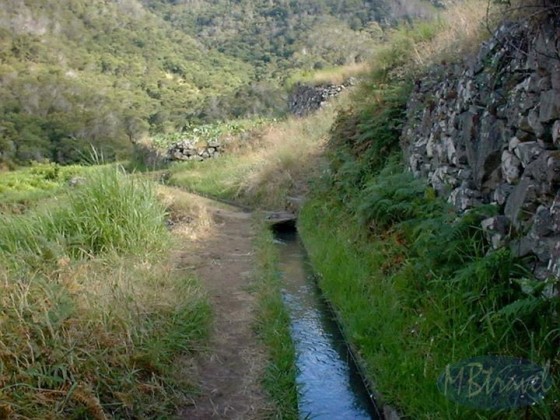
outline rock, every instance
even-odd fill
[[[560,119],[560,97],[559,92],[551,89],[545,92],[542,92],[540,97],[539,118],[542,123],[550,122],[556,119]]]
[[[76,176],[69,179],[67,184],[71,187],[77,187],[85,184],[86,182],[86,178],[78,176]]]
[[[514,154],[507,150],[502,153],[501,162],[501,169],[504,177],[506,181],[510,184],[515,184],[519,181],[521,169],[521,162]]]
[[[517,123],[517,127],[524,132],[534,134],[534,130],[532,125],[530,124],[528,116],[522,115],[521,114]]]
[[[439,193],[445,193],[451,190],[459,185],[458,179],[456,177],[454,171],[450,167],[446,166],[442,166],[434,171],[428,179],[429,182],[435,190]]]
[[[500,205],[501,206],[505,204],[507,200],[507,199],[513,190],[515,186],[508,184],[504,183],[504,184],[499,185],[494,191],[491,197],[492,201]]]
[[[510,249],[513,255],[514,256],[520,258],[525,257],[532,254],[537,244],[536,240],[532,237],[526,236],[528,237],[523,237],[515,240],[510,243]]]
[[[552,220],[552,231],[560,233],[560,191],[558,191],[555,198],[552,203],[549,210]]]
[[[554,228],[553,217],[550,211],[550,209],[542,205],[536,210],[532,228],[533,231],[537,237],[546,237],[554,233]]]
[[[481,195],[479,191],[470,188],[466,185],[462,185],[462,186],[453,190],[449,196],[448,200],[459,212],[463,212],[468,209],[475,207],[481,204]]]
[[[509,142],[508,145],[508,150],[511,152],[513,152],[521,142],[517,137],[512,137]]]
[[[304,116],[319,109],[330,99],[337,96],[345,89],[344,85],[317,85],[317,86],[298,83],[292,90],[289,96],[288,103],[289,109],[291,113],[299,117]]]
[[[487,239],[491,244],[494,249],[498,249],[506,245],[508,236],[509,238],[511,227],[511,221],[505,216],[501,215],[486,219],[481,222],[481,226]]]
[[[560,241],[558,241],[554,246],[551,252],[551,257],[548,264],[548,269],[556,278],[560,277]]]
[[[518,144],[514,151],[515,155],[519,158],[523,167],[527,166],[541,154],[543,150],[535,140],[531,142],[525,142]]]
[[[552,126],[552,132],[551,132],[553,143],[556,147],[560,148],[560,120],[556,120]]]
[[[498,205],[501,214],[484,222],[483,227],[494,248],[510,245],[517,255],[534,255],[537,259],[534,269],[543,279],[546,273],[560,275],[560,62],[557,58],[560,39],[557,20],[543,20],[539,28],[531,22],[525,24],[509,23],[501,26],[475,57],[468,57],[462,65],[434,67],[418,82],[408,102],[401,142],[408,165],[415,177],[423,177],[461,213],[484,202]],[[505,227],[508,222],[519,236],[513,241]]]
[[[535,139],[534,133],[530,133],[520,129],[515,132],[515,136],[520,142],[524,142],[531,141]]]
[[[556,64],[553,68],[550,74],[551,83],[552,89],[556,91],[560,91],[560,65]]]
[[[514,227],[518,230],[522,231],[527,227],[526,223],[536,209],[537,206],[536,201],[538,194],[539,187],[537,183],[527,178],[523,178],[515,187],[508,198],[505,206],[504,213],[512,222]]]
[[[173,144],[168,148],[167,155],[168,159],[172,161],[181,161],[190,160],[199,161],[210,158],[214,158],[218,156],[217,150],[221,147],[218,140],[210,140],[208,143],[209,146],[201,148],[197,148],[195,144],[188,140],[182,140]]]
[[[480,129],[480,135],[467,142],[466,147],[467,156],[469,165],[473,171],[473,177],[478,187],[481,187],[484,181],[489,178],[491,173],[500,166],[501,158],[501,151],[504,143],[503,134],[503,124],[504,123],[487,113],[481,118]]]
[[[528,123],[529,124],[531,128],[531,132],[532,132],[538,137],[542,137],[545,133],[545,129],[539,118],[539,116],[538,112],[534,109],[529,112],[529,113],[527,117]]]
[[[546,154],[547,158],[546,163],[546,179],[548,186],[548,190],[551,191],[557,190],[560,185],[560,152],[550,152]]]

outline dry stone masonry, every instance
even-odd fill
[[[337,96],[343,91],[356,83],[355,79],[349,78],[347,81],[340,85],[329,84],[317,85],[310,85],[299,83],[292,89],[288,101],[289,109],[291,113],[299,117],[305,116],[319,109],[325,105],[327,101]]]
[[[499,28],[492,39],[485,43],[477,56],[460,65],[441,65],[425,78],[417,82],[409,102],[407,123],[403,130],[402,143],[407,163],[415,176],[427,178],[430,185],[462,212],[481,204],[494,203],[500,207],[500,214],[483,222],[483,228],[495,248],[509,246],[516,255],[523,256],[532,255],[535,260],[535,274],[541,278],[560,276],[560,42],[558,18],[551,18],[537,26],[526,23],[506,23]]]
[[[222,144],[217,140],[211,140],[206,143],[206,146],[199,146],[195,143],[189,140],[182,140],[175,143],[170,146],[167,152],[168,159],[172,161],[184,161],[189,160],[202,161],[206,159],[217,157],[222,153]]]

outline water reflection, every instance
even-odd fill
[[[351,359],[341,335],[328,307],[322,299],[312,276],[304,251],[295,234],[281,233],[277,237],[282,243],[278,245],[280,255],[280,267],[284,285],[283,294],[291,319],[291,330],[296,349],[298,373],[297,380],[300,418],[319,419],[379,419],[354,364]]]

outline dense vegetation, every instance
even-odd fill
[[[196,33],[198,39],[207,46],[255,65],[259,80],[271,76],[283,78],[287,70],[347,64],[366,59],[371,53],[371,44],[383,36],[382,26],[387,26],[401,16],[414,17],[427,13],[430,8],[427,4],[417,0],[405,6],[388,1],[344,0],[324,0],[284,1],[246,0],[234,2],[220,0],[211,2],[201,1],[187,1],[143,0],[153,10],[164,15],[173,25],[188,33]]]
[[[208,194],[264,207],[281,208],[289,195],[309,194],[299,226],[326,295],[337,309],[351,341],[384,398],[411,418],[557,418],[559,410],[557,384],[543,404],[512,412],[475,412],[449,402],[436,390],[437,377],[449,363],[475,355],[505,354],[526,358],[558,372],[560,336],[558,297],[543,298],[541,290],[551,282],[538,282],[507,249],[492,252],[480,229],[480,219],[496,211],[488,206],[459,217],[428,188],[403,170],[398,141],[405,103],[413,79],[434,62],[452,59],[480,43],[478,23],[485,13],[487,1],[473,1],[449,11],[448,19],[385,31],[392,2],[340,1],[139,1],[89,2],[73,0],[61,3],[8,0],[0,6],[0,165],[47,159],[63,163],[85,160],[93,143],[105,156],[119,158],[149,132],[162,146],[177,137],[176,130],[203,140],[228,133],[239,138],[228,155],[196,165],[190,162],[170,167],[169,182]],[[208,308],[193,279],[180,274],[165,257],[172,245],[164,223],[166,209],[157,201],[153,186],[112,167],[89,168],[84,185],[70,189],[67,180],[85,172],[79,167],[37,163],[25,171],[3,175],[0,184],[0,264],[2,340],[0,417],[19,415],[30,417],[136,418],[166,416],[183,400],[190,385],[172,373],[174,357],[191,349],[207,328]],[[263,113],[278,107],[273,94],[292,71],[358,62],[373,53],[372,71],[352,98],[340,98],[341,111],[329,106],[305,120],[193,126],[192,122]],[[273,358],[264,382],[276,401],[279,415],[295,417],[293,350],[290,341],[268,236],[258,241],[261,282],[256,285],[260,308],[257,328]],[[369,41],[384,38],[370,50]]]
[[[205,192],[264,206],[286,205],[286,196],[302,192],[300,176],[312,178],[311,185],[302,189],[312,193],[300,216],[299,228],[318,274],[323,291],[339,312],[347,333],[386,403],[393,405],[410,418],[557,418],[559,387],[552,388],[543,403],[525,409],[495,412],[471,410],[448,401],[437,389],[437,380],[447,364],[478,355],[499,354],[525,358],[543,366],[549,365],[554,376],[558,370],[558,349],[560,337],[557,313],[559,298],[544,298],[541,290],[555,281],[539,282],[534,279],[524,260],[514,258],[508,249],[493,251],[482,234],[479,221],[497,211],[487,206],[460,217],[420,180],[414,180],[404,169],[398,142],[408,92],[415,78],[421,77],[431,64],[451,60],[477,48],[484,33],[479,24],[492,24],[485,16],[486,2],[471,2],[449,12],[448,20],[403,27],[392,34],[388,43],[376,49],[372,71],[350,100],[344,100],[338,114],[328,108],[289,129],[291,122],[286,121],[271,128],[265,136],[297,139],[287,151],[281,142],[265,142],[267,151],[256,156],[250,148],[223,160],[188,168],[180,165],[173,169],[171,180],[195,189],[208,187]],[[323,163],[315,157],[323,145],[325,151]],[[254,142],[264,144],[262,136]],[[333,122],[330,133],[325,129]]]
[[[86,418],[105,419],[109,415],[121,418],[156,417],[173,412],[177,404],[183,403],[191,384],[176,374],[173,365],[176,356],[190,350],[205,335],[209,314],[208,307],[193,278],[175,271],[167,255],[173,246],[164,222],[166,210],[157,198],[154,186],[148,182],[125,175],[120,168],[107,166],[88,173],[84,184],[69,190],[61,186],[55,202],[18,214],[0,214],[0,292],[2,395],[0,417],[23,416],[29,418]]]
[[[263,1],[146,1],[132,0],[101,2],[74,0],[62,2],[43,2],[7,0],[0,7],[0,163],[9,164],[48,159],[60,163],[81,162],[92,144],[108,158],[119,158],[127,155],[134,143],[147,134],[181,130],[187,123],[253,115],[271,115],[282,111],[286,105],[281,85],[291,70],[316,68],[364,60],[370,54],[372,43],[383,35],[378,22],[387,23],[392,2],[338,1],[273,2]],[[416,13],[416,7],[409,8],[400,13]]]
[[[558,280],[538,281],[528,268],[528,261],[513,257],[508,248],[492,250],[482,232],[480,220],[497,213],[497,208],[488,205],[459,216],[421,180],[415,180],[404,168],[399,144],[400,128],[411,77],[417,77],[423,70],[410,66],[411,56],[402,50],[399,54],[386,54],[385,66],[374,68],[368,82],[362,85],[352,108],[338,114],[328,144],[329,170],[314,182],[313,197],[305,207],[300,220],[301,232],[314,264],[320,275],[320,286],[341,314],[347,331],[385,400],[412,418],[557,418],[559,387],[552,388],[543,403],[516,410],[488,411],[472,410],[448,401],[438,391],[436,384],[446,365],[474,356],[499,354],[528,359],[557,373],[559,363],[560,327],[558,320],[559,298],[544,295],[541,291]],[[407,33],[408,44],[437,42],[441,28],[426,37],[426,26],[422,25]],[[394,53],[401,50],[397,42],[388,48]],[[438,49],[440,54],[450,54],[444,49]]]

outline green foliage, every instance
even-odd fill
[[[28,418],[150,418],[173,415],[191,385],[177,375],[175,360],[178,354],[193,350],[195,345],[207,332],[209,308],[199,291],[195,280],[173,270],[164,254],[169,252],[170,238],[164,224],[165,210],[156,199],[153,187],[146,181],[127,176],[117,167],[102,167],[85,173],[86,182],[53,198],[52,204],[38,209],[29,209],[22,215],[1,214],[0,219],[0,316],[2,320],[2,343],[4,350],[0,358],[0,365],[6,378],[0,386],[3,397],[1,410],[2,416],[20,416]],[[52,165],[38,165],[25,171],[31,175],[54,182],[63,177],[69,168]]]
[[[404,118],[407,96],[410,88],[406,85],[397,84],[393,86],[378,86],[371,89],[365,86],[361,87],[371,92],[371,101],[367,103],[358,103],[358,107],[339,113],[331,131],[328,146],[332,175],[332,180],[339,195],[344,202],[352,201],[357,192],[364,188],[369,179],[380,171],[388,161],[392,160],[392,156],[400,152],[399,143],[401,125]]]
[[[437,379],[447,364],[478,355],[501,354],[529,359],[541,364],[552,363],[552,370],[557,369],[557,350],[560,327],[555,313],[558,309],[558,298],[546,299],[536,290],[529,296],[515,286],[519,280],[526,284],[527,273],[506,249],[490,253],[480,231],[480,214],[456,219],[447,214],[443,203],[437,206],[423,199],[417,190],[413,195],[415,211],[400,213],[397,220],[387,219],[390,210],[402,206],[402,183],[394,186],[394,194],[385,193],[383,210],[370,216],[377,229],[373,235],[364,231],[362,222],[325,193],[318,195],[304,207],[299,227],[314,266],[320,275],[321,288],[337,309],[353,343],[364,357],[369,374],[386,401],[398,407],[408,416],[415,418],[472,418],[477,412],[450,403],[436,390]],[[527,409],[536,418],[549,418],[558,408],[555,402],[559,391],[555,387],[547,397],[545,404]],[[487,413],[485,418],[521,418],[526,413],[522,411]],[[417,216],[428,213],[431,217],[425,220]]]
[[[231,120],[223,122],[217,122],[209,124],[186,124],[180,132],[154,134],[150,142],[156,149],[165,150],[173,143],[183,140],[187,140],[195,144],[204,145],[211,141],[219,141],[220,143],[228,138],[236,137],[238,140],[242,140],[243,134],[249,136],[252,130],[256,130],[272,121],[264,118],[251,118],[253,119]]]
[[[400,28],[391,35],[392,40],[379,50],[370,76],[359,88],[353,99],[353,107],[340,113],[329,137],[327,152],[330,167],[316,183],[313,196],[300,214],[299,228],[315,269],[320,275],[320,286],[327,297],[335,306],[351,340],[363,357],[369,376],[386,400],[411,418],[555,418],[560,410],[558,403],[559,388],[555,385],[543,404],[512,412],[481,413],[456,405],[445,399],[437,390],[437,379],[448,364],[479,355],[502,354],[528,359],[557,371],[559,362],[560,326],[557,315],[559,299],[550,293],[556,282],[538,282],[526,268],[527,261],[515,259],[509,249],[491,250],[481,228],[481,221],[497,213],[495,206],[482,206],[459,216],[420,180],[415,180],[403,167],[399,139],[410,79],[417,74],[411,59],[418,45],[434,37],[439,23]]]
[[[62,163],[80,162],[92,144],[108,158],[118,159],[129,154],[133,143],[150,133],[179,131],[189,121],[210,121],[259,115],[276,116],[287,108],[282,82],[290,72],[363,61],[369,57],[382,32],[377,22],[389,22],[390,2],[370,2],[361,0],[286,2],[276,3],[263,0],[235,2],[225,1],[168,2],[163,0],[110,2],[91,2],[75,0],[45,4],[7,0],[0,6],[0,116],[0,162],[26,163],[32,160],[50,160]]]
[[[298,419],[295,349],[290,334],[290,319],[282,300],[281,283],[278,273],[277,260],[277,254],[274,248],[272,235],[266,226],[261,226],[261,231],[255,244],[258,258],[255,287],[258,303],[257,331],[267,348],[269,361],[264,379],[264,385],[275,405],[275,409],[270,417],[281,419]]]
[[[399,222],[415,222],[430,217],[443,206],[426,191],[425,182],[416,179],[409,173],[403,172],[399,166],[388,165],[372,180],[367,183],[356,199],[357,214],[364,225],[374,223],[374,229],[386,229]]]
[[[361,0],[325,1],[310,0],[294,2],[270,2],[265,0],[230,2],[225,0],[192,2],[167,2],[163,0],[152,0],[147,2],[152,10],[167,16],[172,24],[185,32],[198,34],[198,38],[208,47],[216,49],[245,62],[254,63],[259,78],[281,74],[291,69],[304,68],[312,69],[325,65],[347,64],[366,59],[371,54],[372,46],[380,37],[379,23],[385,26],[396,19],[391,10],[391,2],[379,0],[373,2]],[[416,0],[417,10],[410,9],[410,15],[416,15],[427,10]]]
[[[73,165],[69,166],[62,166],[53,163],[45,164],[33,163],[30,168],[25,168],[14,171],[3,172],[0,178],[0,208],[1,212],[16,213],[24,212],[31,207],[35,207],[46,200],[53,197],[63,189],[72,178],[82,176],[95,169],[87,167]]]
[[[77,257],[95,256],[103,253],[114,252],[122,254],[156,251],[164,246],[167,236],[164,221],[165,214],[163,208],[155,199],[155,194],[151,185],[143,181],[128,177],[119,168],[107,167],[90,173],[85,184],[68,192],[65,202],[57,208],[23,215],[0,216],[0,260],[18,265],[23,262],[32,266],[39,265],[45,260],[55,260],[66,256]]]
[[[187,118],[195,116],[200,111],[206,96],[230,93],[249,81],[253,73],[250,66],[213,50],[207,51],[189,35],[171,27],[164,19],[146,10],[139,2],[93,3],[79,0],[41,5],[30,3],[21,6],[20,2],[9,0],[0,7],[0,17],[3,43],[0,71],[0,93],[2,97],[0,125],[0,160],[22,162],[47,159],[63,163],[79,161],[92,144],[108,158],[117,157],[130,152],[131,141],[136,141],[150,130],[163,130],[182,126]],[[33,23],[23,28],[20,22],[30,16]]]

